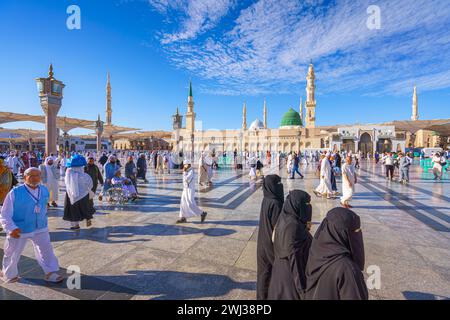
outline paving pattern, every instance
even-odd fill
[[[180,170],[164,175],[148,174],[149,183],[139,185],[140,200],[121,207],[98,204],[93,227],[74,232],[69,230],[69,225],[62,220],[62,202],[64,189],[61,184],[60,208],[49,210],[49,223],[53,245],[64,274],[72,266],[79,266],[81,274],[81,289],[68,289],[66,284],[50,285],[43,283],[43,272],[36,263],[31,242],[27,245],[20,263],[21,281],[13,284],[0,283],[0,299],[254,299],[256,282],[256,244],[260,204],[262,200],[261,181],[250,182],[246,172],[224,169],[214,173],[214,187],[200,189],[197,193],[199,204],[209,213],[204,225],[195,219],[182,226],[173,224],[178,215],[182,184]],[[423,173],[418,165],[412,166],[410,186],[386,181],[381,166],[370,162],[363,162],[359,171],[360,178],[353,201],[354,209],[361,217],[366,251],[366,266],[377,265],[381,272],[381,288],[370,290],[370,299],[450,299],[450,181],[447,174],[442,182],[432,181],[432,173]],[[265,173],[272,172],[282,175],[286,191],[299,188],[310,192],[313,197],[313,233],[329,209],[338,205],[338,200],[328,200],[315,197],[312,192],[318,181],[314,174],[315,164],[302,168],[306,175],[305,179],[288,180],[283,169],[265,167]],[[4,233],[0,233],[0,257],[3,256]]]

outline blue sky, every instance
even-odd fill
[[[291,106],[298,110],[300,97],[305,97],[305,77],[309,60],[314,62],[317,80],[317,124],[322,125],[378,122],[410,118],[414,82],[418,85],[420,119],[450,118],[450,2],[446,0],[375,0],[370,1],[336,0],[256,0],[252,1],[218,0],[40,0],[0,1],[0,89],[0,110],[41,115],[34,78],[46,75],[49,63],[53,62],[55,76],[66,84],[61,115],[95,120],[99,113],[105,121],[105,96],[106,72],[111,72],[113,119],[115,124],[150,130],[171,129],[171,116],[178,105],[184,114],[186,107],[189,78],[193,81],[195,108],[198,120],[202,120],[204,129],[240,128],[242,105],[246,100],[249,122],[257,117],[262,119],[263,101],[267,98],[269,127],[278,127],[282,116]],[[81,30],[67,30],[67,6],[77,4],[81,10]],[[368,5],[377,4],[381,10],[381,30],[371,30],[366,26]],[[16,123],[1,126],[41,128],[40,124]]]

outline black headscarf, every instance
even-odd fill
[[[326,217],[322,222],[315,234],[311,247],[306,272],[308,280],[308,290],[315,285],[326,269],[335,262],[343,258],[347,257],[354,261],[360,270],[364,269],[365,260],[364,251],[363,238],[361,230],[361,225],[359,216],[351,210],[344,208],[334,208],[328,212]]]
[[[258,234],[257,247],[257,300],[266,300],[268,295],[268,289],[270,281],[274,256],[272,239],[273,229],[277,222],[283,206],[284,198],[284,191],[281,179],[278,175],[267,175],[263,181],[263,191],[264,197],[261,206]]]
[[[285,258],[292,254],[306,239],[308,235],[307,224],[312,218],[312,208],[310,204],[311,198],[309,194],[304,191],[298,190],[289,191],[289,194],[286,199],[275,229],[274,251],[276,256],[280,258]]]
[[[284,201],[284,190],[283,185],[281,181],[281,178],[277,175],[269,175],[264,178],[262,189],[263,187],[263,192],[264,198],[267,198],[277,200]]]

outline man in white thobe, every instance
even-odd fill
[[[24,167],[24,166],[21,160],[18,156],[17,153],[11,152],[9,156],[5,161],[5,164],[9,167],[12,172],[14,176],[17,176],[19,172],[19,168]]]
[[[59,267],[58,261],[54,253],[51,245],[48,227],[47,205],[49,194],[45,186],[40,185],[40,170],[33,167],[26,170],[24,173],[25,184],[15,188],[8,193],[1,211],[0,218],[0,222],[4,228],[7,234],[5,241],[4,248],[3,264],[0,276],[4,282],[10,283],[19,281],[18,263],[28,239],[32,241],[37,262],[41,267],[45,273],[45,281],[57,283],[63,281],[63,277],[57,274]]]
[[[41,179],[42,183],[46,186],[50,194],[49,202],[53,207],[57,207],[59,188],[58,183],[59,177],[56,166],[55,167],[54,161],[52,157],[47,157],[44,163],[39,166],[40,171],[41,169]]]
[[[327,152],[325,156],[321,161],[320,174],[320,183],[318,187],[314,190],[314,192],[317,196],[321,196],[325,197],[325,196],[329,199],[331,199],[333,194],[331,182],[331,171],[332,169],[330,163],[330,159],[331,153]]]
[[[209,183],[209,175],[208,177],[209,166],[206,158],[206,154],[203,152],[200,157],[199,162],[199,174],[198,183],[201,185],[205,184],[208,185]]]
[[[179,215],[180,219],[176,223],[187,223],[187,218],[197,216],[201,216],[201,222],[203,223],[206,217],[207,213],[203,211],[197,206],[195,198],[195,177],[194,172],[191,166],[191,162],[188,160],[183,161],[183,190],[180,203],[180,211]]]
[[[352,156],[347,156],[346,161],[342,167],[342,188],[343,194],[340,200],[343,207],[348,208],[352,208],[349,202],[352,198],[354,191],[354,187],[357,182],[357,177],[355,169],[352,163]]]

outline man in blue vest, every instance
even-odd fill
[[[41,173],[39,169],[32,167],[25,171],[24,176],[25,184],[15,188],[8,193],[5,199],[0,216],[0,221],[7,234],[4,247],[3,267],[0,276],[3,281],[11,283],[19,280],[18,268],[17,266],[28,239],[32,241],[37,261],[45,273],[45,281],[58,283],[63,281],[63,277],[58,275],[59,267],[58,261],[53,251],[48,230],[47,203],[49,199],[49,192],[46,187],[40,184],[41,180]]]

